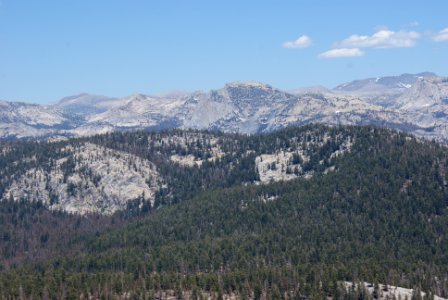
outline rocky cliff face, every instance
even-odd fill
[[[71,145],[61,149],[62,158],[46,162],[38,167],[29,169],[21,176],[14,180],[4,195],[4,199],[16,200],[39,201],[53,210],[60,210],[71,213],[84,214],[91,213],[104,214],[108,215],[126,208],[131,201],[139,201],[138,205],[154,204],[154,194],[164,185],[156,169],[155,165],[148,161],[124,152],[116,151],[88,143],[75,146]],[[28,160],[34,160],[31,156]]]

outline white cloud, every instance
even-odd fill
[[[406,31],[402,30],[397,32],[385,29],[382,29],[370,36],[366,35],[352,35],[346,39],[340,42],[336,43],[336,46],[342,48],[392,48],[411,47],[415,46],[416,42],[420,37],[420,33],[413,31]]]
[[[297,39],[293,41],[288,41],[282,44],[283,48],[287,48],[291,49],[298,48],[306,48],[310,46],[312,42],[311,38],[306,35],[302,35]]]
[[[448,41],[448,27],[444,29],[433,35],[432,38],[433,41],[438,42]]]
[[[319,57],[324,58],[330,58],[349,57],[356,57],[363,56],[364,54],[365,53],[358,48],[337,48],[319,54]]]

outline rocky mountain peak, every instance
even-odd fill
[[[285,100],[289,100],[296,97],[292,95],[275,88],[267,84],[255,82],[237,82],[235,83],[230,83],[225,85],[224,90],[228,96],[231,102],[238,106],[250,106],[251,109],[256,109],[264,105],[270,105],[276,102],[281,102]]]
[[[446,105],[448,97],[448,78],[440,77],[420,77],[415,81],[414,85],[399,97],[396,102],[396,107],[407,110],[418,110],[432,108],[435,106]]]
[[[231,82],[226,84],[225,87],[226,89],[231,88],[254,88],[267,90],[271,90],[273,89],[272,86],[269,85],[264,83],[256,82],[240,82],[236,81],[238,82]]]

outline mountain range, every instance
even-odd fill
[[[283,91],[267,84],[252,82],[236,82],[226,84],[223,88],[206,92],[176,93],[166,95],[152,96],[137,94],[122,98],[116,98],[87,94],[83,94],[67,97],[52,105],[42,105],[14,102],[0,101],[0,138],[5,139],[30,138],[47,139],[61,139],[98,134],[119,130],[124,131],[135,129],[162,129],[173,128],[218,130],[226,132],[254,133],[267,132],[292,125],[302,125],[312,123],[331,125],[374,125],[402,130],[420,136],[445,142],[448,141],[448,79],[429,72],[363,79],[339,85],[333,89],[319,87],[305,88],[289,91]]]

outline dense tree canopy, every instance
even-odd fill
[[[341,127],[308,126],[286,129],[266,135],[246,136],[194,131],[196,137],[185,147],[163,142],[170,135],[184,135],[184,131],[116,133],[63,143],[90,142],[144,157],[154,162],[168,183],[167,189],[161,192],[154,208],[143,213],[138,205],[129,207],[129,211],[110,217],[91,216],[77,217],[48,211],[38,203],[4,201],[0,205],[0,242],[4,270],[0,274],[0,297],[27,295],[58,297],[67,296],[94,295],[105,298],[129,292],[137,298],[165,297],[165,292],[194,298],[235,294],[242,298],[252,297],[324,299],[327,295],[337,299],[370,298],[362,289],[355,291],[341,287],[343,281],[365,281],[409,287],[448,297],[448,191],[447,178],[448,151],[444,145],[422,141],[401,133],[370,127]],[[255,169],[255,156],[296,147],[313,140],[322,141],[318,146],[301,147],[310,155],[306,162],[294,156],[291,163],[303,163],[313,176],[301,177],[291,181],[255,184],[259,179]],[[211,138],[218,139],[224,155],[213,161],[207,161],[200,167],[177,166],[169,158],[174,152],[208,158]],[[24,144],[12,145],[21,150],[4,155],[4,166],[9,167],[16,153],[34,153],[49,148],[47,156],[52,156],[51,147],[58,148],[58,144]],[[332,155],[347,136],[354,141],[349,152],[338,156]],[[62,228],[59,235],[45,225],[46,221]],[[24,254],[32,247],[39,255]]]

